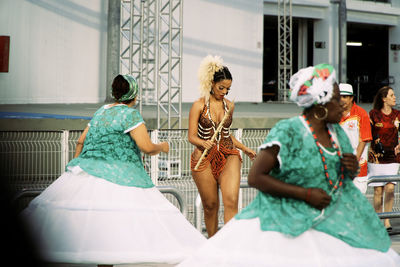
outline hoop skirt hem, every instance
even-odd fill
[[[382,252],[370,249],[356,248],[349,245],[341,240],[322,232],[312,229],[309,230],[297,237],[293,237],[274,231],[262,231],[260,227],[260,223],[258,218],[250,219],[234,219],[230,221],[215,235],[211,238],[192,255],[179,264],[178,267],[225,266],[233,267],[246,266],[269,266],[273,267],[292,266],[300,267],[304,266],[323,267],[345,266],[349,267],[374,266],[400,266],[400,257],[394,250],[390,249],[386,252]]]
[[[78,167],[73,167],[62,175],[40,195],[34,199],[21,215],[31,231],[40,251],[43,260],[51,262],[97,264],[160,263],[177,264],[207,239],[193,227],[175,206],[168,201],[155,187],[149,188],[141,188],[117,185],[100,178],[88,174]]]

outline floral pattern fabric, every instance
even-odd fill
[[[331,235],[355,247],[374,249],[381,251],[387,251],[390,247],[391,242],[386,230],[370,204],[363,194],[356,188],[346,172],[342,187],[333,191],[325,176],[322,160],[316,144],[306,123],[301,116],[278,122],[268,135],[264,144],[260,149],[274,145],[281,146],[278,157],[279,166],[271,171],[272,176],[287,183],[307,187],[321,188],[331,195],[332,199],[330,204],[323,212],[310,206],[306,202],[291,198],[275,197],[263,192],[259,192],[253,202],[237,215],[235,219],[247,219],[259,217],[262,231],[277,231],[292,236],[298,236],[309,229],[313,228]],[[335,151],[323,148],[330,178],[335,184],[340,172],[340,160]],[[353,149],[343,129],[337,124],[328,125],[336,143],[337,143],[343,153],[352,153]]]
[[[144,188],[148,188],[154,186],[149,176],[145,170],[141,157],[141,153],[137,145],[130,135],[129,132],[137,127],[144,122],[142,117],[138,111],[125,105],[121,105],[111,106],[105,105],[96,112],[89,124],[90,127],[85,140],[83,149],[79,157],[75,158],[68,163],[67,167],[79,166],[86,172],[94,176],[99,177],[116,184],[127,186],[132,186]]]
[[[299,106],[304,108],[309,107],[315,104],[324,104],[330,101],[332,97],[333,91],[333,86],[336,81],[336,73],[332,65],[326,64],[318,64],[318,65],[301,69],[296,73],[292,76],[289,82],[290,90],[290,99],[295,102]]]

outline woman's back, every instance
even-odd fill
[[[110,107],[106,105],[99,109],[95,114],[90,123],[90,128],[85,141],[82,157],[87,158],[95,157],[97,158],[112,159],[126,161],[133,161],[138,157],[140,157],[140,151],[137,146],[128,133],[132,129],[144,122],[138,111],[134,109],[130,108],[125,105],[118,105]]]
[[[67,166],[74,166],[78,165],[87,172],[95,176],[106,179],[114,183],[127,186],[150,187],[154,186],[144,168],[141,158],[141,153],[135,142],[128,133],[143,123],[143,119],[137,110],[122,104],[113,106],[106,105],[101,108],[94,114],[93,119],[89,122],[90,127],[86,137],[83,150],[81,154],[70,162]]]

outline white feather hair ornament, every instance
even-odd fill
[[[198,78],[200,83],[199,90],[202,97],[205,97],[206,102],[207,102],[209,98],[213,80],[214,78],[214,74],[223,68],[223,61],[221,57],[208,55],[202,61],[199,68],[198,73]]]

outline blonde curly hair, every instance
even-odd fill
[[[209,100],[210,94],[211,89],[214,78],[214,74],[224,68],[222,58],[218,56],[214,56],[208,55],[202,61],[199,68],[198,73],[198,78],[200,82],[199,90],[202,97],[205,97],[206,102]]]

